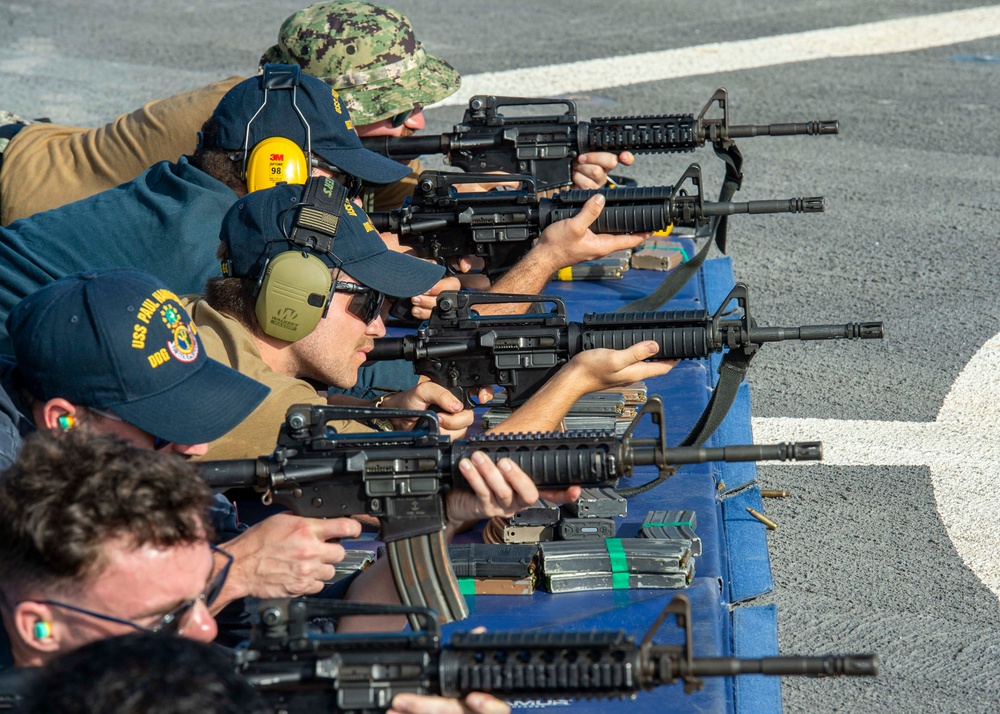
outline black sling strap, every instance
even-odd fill
[[[661,283],[657,288],[647,295],[621,307],[615,312],[634,311],[655,311],[674,297],[699,269],[706,259],[713,241],[725,254],[728,216],[715,216],[710,219],[707,233],[708,239],[691,260],[675,268]],[[741,186],[743,177],[742,170],[743,156],[734,142],[728,146],[714,145],[716,154],[724,161],[726,167],[725,176],[719,195],[719,202],[728,202]]]

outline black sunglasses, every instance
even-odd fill
[[[383,293],[366,286],[355,283],[340,281],[335,281],[331,288],[331,294],[337,292],[354,294],[347,306],[347,311],[368,325],[375,321],[380,314],[385,295]]]
[[[226,563],[212,579],[204,591],[197,597],[184,602],[161,616],[160,620],[152,627],[140,625],[132,621],[96,612],[74,605],[55,600],[38,600],[33,602],[58,607],[106,621],[128,626],[140,631],[170,635],[179,635],[182,631],[182,625],[188,613],[200,602],[204,602],[207,609],[214,604],[222,590],[234,559],[232,555],[210,543],[211,550],[226,557]]]
[[[390,123],[393,128],[397,128],[403,126],[406,121],[416,112],[420,109],[419,105],[390,117]]]
[[[407,119],[408,119],[422,109],[424,108],[418,104],[411,108],[398,114],[394,114],[389,121],[393,129],[397,129],[405,124]]]
[[[348,200],[352,200],[358,196],[361,192],[363,187],[363,183],[361,179],[343,171],[337,167],[324,160],[313,155],[310,159],[310,165],[316,167],[321,168],[331,173],[333,179],[347,190],[347,196]]]

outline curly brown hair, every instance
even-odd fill
[[[233,159],[234,151],[229,149],[199,147],[188,159],[190,164],[223,183],[241,197],[248,193],[246,183],[242,175],[242,161]],[[213,116],[202,125],[202,133],[210,136],[218,133],[218,120]]]
[[[264,333],[259,324],[256,314],[256,298],[254,294],[257,282],[253,277],[216,277],[208,279],[205,289],[205,299],[209,306],[215,310],[235,319],[249,332],[256,337],[262,337]],[[223,243],[220,252],[225,254],[220,257],[224,259],[229,256]]]
[[[137,547],[148,544],[163,547],[196,542],[213,537],[206,510],[213,496],[193,466],[176,457],[152,453],[132,446],[115,435],[94,433],[79,426],[66,433],[37,432],[26,439],[16,461],[0,478],[0,592],[19,592],[27,588],[49,588],[72,593],[103,570],[102,546],[109,540],[127,536]]]

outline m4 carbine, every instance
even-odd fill
[[[480,95],[472,97],[462,123],[455,125],[452,132],[437,136],[379,137],[362,137],[363,147],[398,160],[407,160],[428,154],[445,154],[447,163],[469,172],[497,172],[531,174],[541,190],[572,184],[572,161],[576,156],[593,151],[647,153],[691,152],[707,142],[724,149],[738,138],[761,136],[818,135],[839,133],[838,121],[815,121],[761,125],[730,125],[727,92],[722,88],[716,91],[697,117],[687,114],[594,118],[589,122],[578,122],[576,102],[566,99],[501,97]],[[538,116],[504,116],[503,107],[566,107],[563,113]],[[706,117],[715,104],[722,112],[720,119]]]
[[[506,406],[519,406],[575,354],[593,348],[621,349],[646,340],[655,340],[661,348],[651,359],[696,359],[727,350],[752,356],[763,343],[787,340],[881,339],[884,335],[882,322],[873,322],[793,327],[758,327],[750,315],[747,285],[738,282],[714,314],[697,310],[647,312],[587,313],[581,322],[568,322],[564,301],[556,297],[446,291],[439,294],[436,307],[414,335],[376,339],[366,360],[402,359],[412,361],[416,372],[443,386],[471,407],[470,390],[485,385],[500,385],[506,389]],[[540,314],[482,316],[474,311],[475,305],[526,302],[552,304],[551,311]],[[742,314],[727,313],[730,301],[736,300]]]
[[[824,212],[825,205],[822,196],[740,202],[705,202],[701,188],[702,176],[699,164],[691,164],[674,186],[563,191],[550,198],[539,198],[531,176],[515,175],[504,178],[519,185],[514,191],[460,192],[454,188],[463,184],[494,182],[497,176],[482,174],[462,174],[428,171],[420,175],[414,195],[401,208],[390,211],[368,213],[373,225],[380,232],[395,232],[401,244],[413,248],[419,256],[447,264],[448,259],[469,255],[483,257],[487,274],[501,273],[510,268],[529,251],[535,238],[552,223],[575,216],[590,197],[597,193],[604,195],[607,204],[591,227],[595,233],[621,234],[658,231],[673,226],[700,227],[713,217],[737,214],[812,213]]]
[[[638,692],[682,682],[687,695],[704,687],[702,677],[733,676],[740,674],[852,676],[873,676],[878,673],[875,655],[790,656],[749,659],[693,656],[691,607],[688,598],[681,593],[671,600],[639,644],[623,631],[455,633],[444,646],[432,612],[407,608],[314,600],[272,600],[261,603],[260,622],[249,639],[234,652],[237,668],[277,711],[288,714],[337,711],[358,714],[375,714],[388,710],[395,695],[404,692],[461,697],[477,690],[508,698],[556,697],[633,699]],[[418,614],[420,621],[413,632],[315,636],[307,631],[311,617],[388,613]],[[683,632],[682,645],[656,644],[651,640],[665,618],[672,613]]]
[[[467,610],[449,559],[443,535],[445,524],[444,493],[465,483],[457,464],[478,449],[494,460],[507,456],[520,466],[540,488],[566,488],[573,485],[600,486],[631,475],[635,466],[655,465],[663,476],[672,473],[672,465],[712,461],[821,460],[821,445],[815,442],[706,448],[693,447],[667,448],[662,400],[652,397],[622,436],[596,431],[487,435],[457,442],[440,433],[437,418],[432,412],[384,409],[303,405],[290,406],[273,454],[255,459],[200,462],[201,477],[213,488],[253,487],[264,493],[264,502],[284,505],[297,515],[324,518],[366,513],[379,518],[394,580],[403,604],[434,609],[444,622],[465,618]],[[366,420],[396,417],[418,419],[413,431],[337,433],[327,424],[333,420]],[[660,427],[657,438],[633,438],[633,429],[645,413]]]

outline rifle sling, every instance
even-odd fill
[[[680,265],[668,274],[657,288],[647,295],[617,309],[616,312],[631,311],[654,311],[671,300],[702,266],[713,242],[725,253],[728,216],[713,216],[709,223],[708,239],[692,259]],[[741,170],[743,159],[738,147],[733,142],[727,148],[715,143],[714,147],[717,155],[724,161],[726,168],[725,176],[719,195],[719,202],[728,202],[741,185],[743,176]]]
[[[723,356],[719,370],[720,376],[709,402],[696,423],[686,437],[677,446],[700,446],[711,436],[727,415],[736,397],[739,387],[746,375],[752,356],[740,351],[728,351]],[[668,467],[657,478],[639,486],[616,490],[617,494],[625,498],[629,498],[649,490],[660,484],[676,471],[676,467]]]

